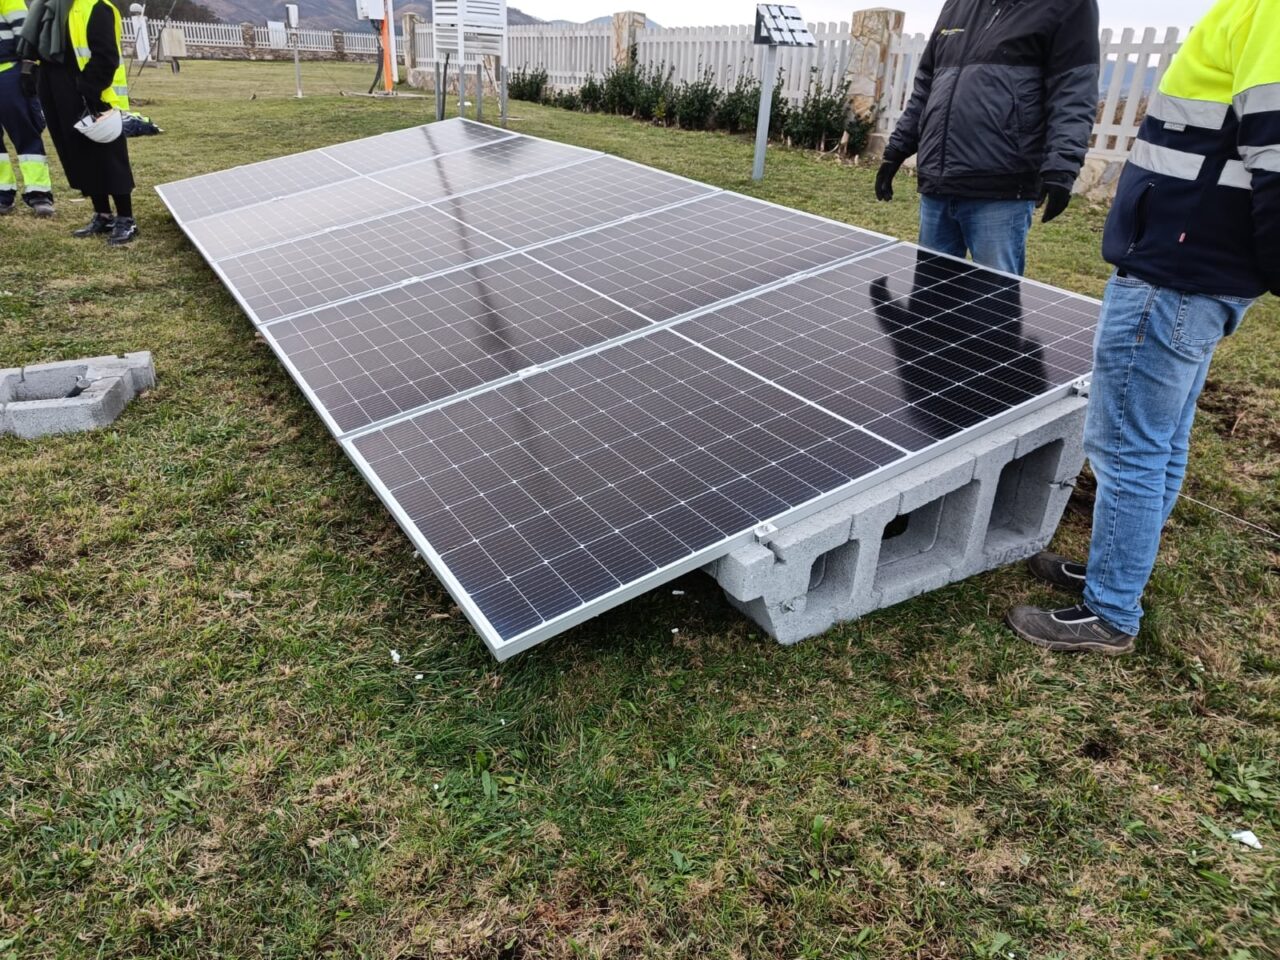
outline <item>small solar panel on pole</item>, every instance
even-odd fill
[[[778,51],[779,47],[816,47],[816,41],[796,7],[771,4],[759,4],[757,10],[754,43],[764,49],[753,180],[763,180],[768,139],[771,125],[772,105],[776,78]]]

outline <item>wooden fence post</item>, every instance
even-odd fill
[[[875,8],[856,12],[852,15],[850,59],[846,78],[849,94],[849,110],[852,115],[871,120],[882,107],[885,97],[891,45],[894,39],[902,37],[905,21],[905,12],[884,8]],[[863,156],[871,160],[880,159],[887,144],[888,134],[873,131]]]
[[[632,64],[638,36],[647,26],[646,13],[629,11],[613,14],[613,31],[614,65],[622,67]]]

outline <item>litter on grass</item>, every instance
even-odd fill
[[[1231,838],[1246,846],[1256,850],[1263,850],[1262,845],[1253,831],[1247,830],[1232,832]]]
[[[400,653],[396,649],[390,650],[390,655],[393,663],[399,664],[401,661],[401,657]]]

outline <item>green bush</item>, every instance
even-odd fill
[[[754,130],[758,119],[761,90],[761,84],[755,77],[742,72],[737,78],[733,87],[723,95],[719,102],[715,123],[716,127],[731,134],[737,134]]]
[[[700,78],[692,82],[684,81],[676,94],[673,112],[675,121],[681,129],[694,130],[709,130],[714,128],[723,94],[717,86],[710,68],[707,68]]]
[[[793,146],[827,151],[837,146],[846,131],[847,119],[847,87],[823,86],[815,68],[812,72],[810,85],[800,106],[789,110],[782,128],[785,136]]]
[[[672,81],[675,68],[667,69],[664,64],[636,70],[638,81],[633,115],[639,120],[666,123],[672,118],[672,109],[677,98],[677,91]]]
[[[549,76],[545,69],[530,70],[527,65],[519,70],[512,72],[508,79],[508,96],[512,99],[536,103],[543,102],[546,98]]]
[[[603,84],[593,75],[589,75],[578,92],[582,109],[589,112],[599,112],[605,109],[605,92]]]

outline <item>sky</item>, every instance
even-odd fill
[[[1100,0],[1103,27],[1189,27],[1212,5],[1211,0]],[[685,0],[633,0],[632,7],[645,13],[663,26],[697,26],[747,22],[754,17],[754,3],[746,0],[699,0],[695,4]],[[907,11],[907,32],[927,32],[931,30],[942,7],[942,0],[899,0],[880,3],[852,0],[787,0],[796,5],[810,22],[848,21],[853,11],[879,5]],[[622,0],[507,0],[510,4],[544,20],[561,19],[581,22],[628,8]]]

